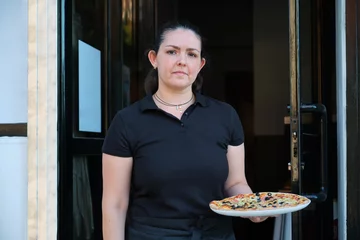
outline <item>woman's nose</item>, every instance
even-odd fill
[[[181,65],[186,65],[186,55],[184,54],[179,54],[178,64]]]

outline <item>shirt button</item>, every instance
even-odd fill
[[[181,123],[181,126],[184,127],[184,123]]]
[[[185,112],[186,117],[188,114],[188,112]]]

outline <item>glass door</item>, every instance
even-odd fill
[[[335,168],[336,158],[329,156],[331,146],[331,155],[336,157],[336,143],[334,144],[336,137],[333,118],[337,114],[333,110],[335,106],[334,56],[334,25],[332,21],[334,12],[334,2],[313,1],[307,10],[299,0],[289,0],[289,70],[290,92],[290,103],[288,107],[289,116],[288,121],[288,129],[290,148],[290,159],[288,167],[291,173],[291,192],[308,197],[313,202],[305,209],[287,216],[291,222],[291,230],[286,232],[293,240],[310,239],[334,239],[334,217],[333,206],[336,201],[336,182],[329,180],[329,174],[336,176]],[[312,47],[308,50],[301,49],[307,40],[302,37],[302,32],[306,30],[306,21],[303,20],[310,8],[311,24],[312,28],[310,38]],[[311,74],[307,75],[302,65],[307,61],[311,61]],[[306,55],[305,51],[310,51],[310,55]]]
[[[61,80],[59,84],[59,170],[58,239],[89,240],[102,239],[102,213],[101,209],[102,193],[102,144],[108,127],[116,112],[132,102],[130,86],[136,86],[137,76],[136,62],[137,58],[135,44],[135,0],[116,1],[112,0],[95,0],[91,1],[77,0],[67,1],[61,0],[61,49],[61,61],[60,68]]]

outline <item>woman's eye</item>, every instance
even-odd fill
[[[189,56],[194,57],[196,58],[197,56],[197,54],[193,53],[189,53]]]
[[[176,53],[176,51],[172,50],[167,51],[167,53],[171,55],[177,54]]]

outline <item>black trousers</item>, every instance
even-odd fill
[[[126,240],[235,240],[233,231],[231,218],[226,217],[212,218],[184,219],[149,218],[137,217],[128,220],[126,231]]]

